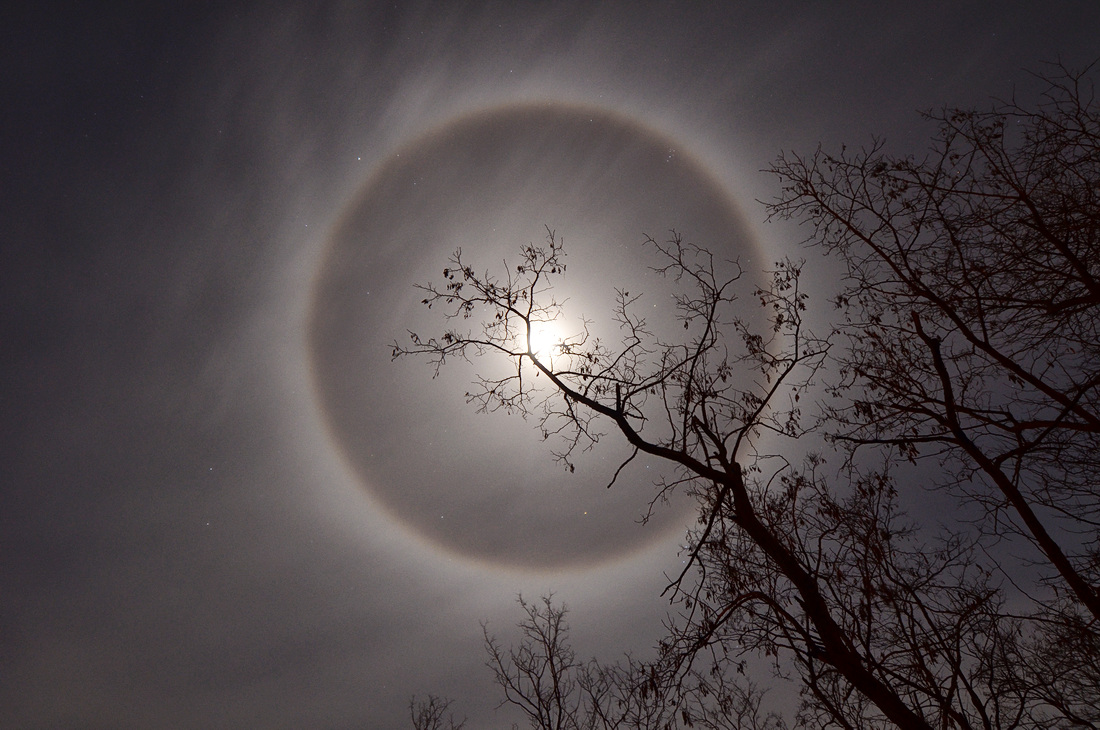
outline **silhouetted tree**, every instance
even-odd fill
[[[537,604],[518,599],[525,617],[517,624],[521,641],[505,650],[496,638],[484,630],[489,667],[504,696],[501,703],[519,707],[534,730],[613,730],[617,728],[635,728],[643,730],[664,730],[682,724],[710,730],[786,730],[780,717],[761,710],[762,693],[748,682],[736,683],[720,671],[706,676],[698,671],[681,678],[681,691],[674,692],[665,684],[673,676],[656,665],[631,658],[609,665],[593,660],[579,662],[570,641],[566,607],[545,596]]]
[[[532,727],[550,730],[576,730],[584,726],[585,709],[580,675],[583,670],[568,639],[568,626],[565,621],[566,607],[555,607],[548,595],[538,604],[529,604],[519,597],[519,603],[526,615],[519,625],[523,638],[518,647],[505,651],[484,625],[485,643],[489,656],[488,665],[504,695],[502,703],[517,706],[528,718]]]
[[[414,730],[461,730],[465,727],[466,721],[456,721],[450,710],[453,700],[431,695],[424,699],[412,698],[409,703],[410,717]]]
[[[1026,589],[1014,593],[1015,618],[1007,620],[999,610],[995,626],[1009,638],[1014,659],[989,666],[998,692],[1014,695],[1033,722],[1093,727],[1100,723],[1100,382],[1100,120],[1089,76],[1060,68],[1047,78],[1039,104],[998,103],[989,111],[949,110],[928,117],[940,126],[933,150],[923,159],[887,156],[880,142],[861,152],[783,157],[774,168],[786,187],[771,214],[798,218],[812,225],[811,240],[846,262],[849,278],[836,300],[845,317],[841,330],[849,344],[836,359],[835,400],[826,411],[835,438],[860,453],[873,445],[897,456],[937,466],[937,485],[982,508],[975,526],[1005,553],[1028,543],[1030,574],[1018,566],[991,565]]]
[[[746,653],[773,657],[776,671],[801,683],[802,703],[794,722],[813,727],[985,728],[1100,727],[1100,442],[1100,119],[1085,74],[1052,74],[1037,106],[999,103],[988,111],[948,111],[930,116],[940,129],[926,158],[891,157],[880,142],[859,153],[782,155],[772,170],[784,184],[769,213],[809,224],[809,242],[841,257],[848,271],[836,295],[840,321],[826,337],[808,331],[800,262],[782,261],[770,273],[770,285],[748,292],[763,306],[768,325],[758,330],[739,308],[742,269],[675,235],[666,244],[649,239],[658,272],[677,281],[678,341],[639,315],[638,296],[619,290],[612,315],[620,340],[608,345],[584,321],[547,352],[536,352],[529,335],[543,322],[563,318],[552,283],[566,271],[561,241],[549,230],[545,246],[527,245],[517,266],[498,275],[476,271],[458,251],[444,271],[445,285],[423,285],[425,305],[444,308],[448,330],[394,347],[394,356],[425,356],[439,369],[449,357],[496,356],[510,365],[508,371],[486,370],[465,397],[479,408],[533,416],[546,437],[560,439],[556,456],[572,470],[571,455],[615,431],[634,449],[669,466],[656,494],[685,489],[699,503],[699,525],[690,533],[687,566],[669,587],[681,610],[653,663],[592,673],[565,688],[564,716],[589,722],[616,692],[623,707],[676,707],[656,720],[618,714],[607,727],[745,727],[752,710],[755,695],[730,680]],[[900,492],[943,488],[979,509],[974,519],[939,528],[919,525],[902,514]],[[818,432],[832,440],[842,458],[835,468],[807,447]],[[718,705],[692,703],[708,691],[706,676],[727,695]],[[517,677],[497,664],[497,679],[507,693]],[[529,684],[523,698],[544,696]]]

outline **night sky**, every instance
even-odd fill
[[[460,364],[434,379],[426,363],[389,360],[390,344],[428,322],[412,284],[436,279],[455,247],[487,269],[553,230],[566,241],[569,268],[562,290],[572,312],[606,322],[616,284],[646,292],[655,319],[668,310],[667,285],[646,275],[643,240],[675,229],[745,266],[747,281],[784,254],[806,257],[809,282],[822,302],[835,278],[834,263],[799,245],[804,229],[763,221],[777,183],[763,172],[780,151],[865,145],[878,135],[892,152],[920,154],[935,131],[917,112],[946,106],[980,106],[1036,87],[1025,71],[1055,60],[1079,69],[1099,56],[1100,5],[1091,2],[789,3],[194,3],[177,10],[58,2],[1,17],[0,265],[0,728],[405,728],[409,696],[431,692],[453,697],[473,728],[508,726],[484,662],[480,621],[507,643],[519,612],[513,599],[551,593],[569,605],[578,654],[609,659],[653,647],[669,604],[661,597],[691,515],[690,504],[676,501],[639,526],[660,465],[638,460],[610,491],[604,488],[625,450],[612,439],[566,474],[529,423],[499,414],[475,414],[462,398],[474,369]]]

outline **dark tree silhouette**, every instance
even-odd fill
[[[1100,444],[1100,202],[1100,136],[1089,90],[1078,76],[1054,82],[1036,111],[1008,103],[986,112],[950,111],[932,117],[941,127],[933,155],[923,160],[885,156],[880,143],[861,153],[782,158],[774,170],[786,184],[783,198],[771,208],[774,215],[799,217],[814,226],[812,240],[845,259],[851,280],[837,299],[848,319],[843,331],[852,339],[842,364],[841,405],[830,412],[841,438],[854,443],[893,443],[905,457],[942,450],[957,464],[954,482],[968,498],[980,500],[996,530],[1015,529],[1033,543],[1083,608],[1100,619],[1095,568],[1067,553],[1064,530],[1094,532],[1100,517],[1100,492],[1096,489],[1095,455]],[[851,384],[863,392],[849,398]]]
[[[808,331],[800,262],[778,262],[766,287],[748,292],[769,320],[759,332],[744,314],[742,269],[675,235],[666,244],[649,239],[657,271],[679,283],[677,341],[639,316],[638,296],[620,290],[612,316],[622,336],[613,345],[596,338],[585,321],[546,353],[533,348],[530,333],[544,321],[564,318],[552,285],[566,270],[561,241],[549,230],[545,246],[527,245],[517,266],[498,275],[481,273],[456,251],[440,285],[423,285],[425,305],[442,309],[450,327],[434,338],[414,334],[392,354],[427,357],[438,370],[451,357],[498,356],[510,369],[483,375],[465,397],[479,408],[532,416],[570,470],[572,454],[615,432],[634,448],[669,467],[655,494],[685,489],[699,504],[699,524],[690,534],[686,568],[668,587],[680,610],[653,663],[590,673],[569,686],[564,716],[596,725],[604,695],[639,712],[600,719],[606,727],[745,727],[728,698],[741,696],[743,710],[759,696],[733,681],[745,654],[772,656],[777,673],[800,683],[803,701],[794,723],[836,728],[1019,728],[1100,726],[1100,458],[1100,122],[1087,75],[1057,70],[1032,109],[1010,101],[983,111],[950,110],[929,116],[940,129],[925,158],[891,156],[882,142],[858,153],[782,155],[772,170],[783,184],[769,214],[809,224],[808,242],[842,258],[848,274],[837,290],[838,323],[826,337]],[[975,509],[974,517],[941,527],[916,524],[899,507],[900,493],[944,489]],[[505,672],[504,654],[490,641],[496,676],[510,702],[544,697],[534,684],[517,691],[517,675]],[[718,687],[728,701],[694,702]],[[531,712],[532,727],[586,726],[548,724]]]
[[[533,727],[561,730],[575,730],[581,727],[585,713],[581,675],[584,669],[577,661],[575,652],[568,641],[568,626],[565,621],[566,607],[555,607],[548,596],[539,604],[528,604],[521,597],[518,602],[526,615],[519,625],[524,638],[518,648],[505,652],[484,625],[485,643],[489,656],[488,665],[504,695],[503,702],[517,706],[528,718]]]
[[[663,730],[681,724],[715,730],[785,730],[786,726],[778,716],[761,710],[762,694],[752,684],[731,682],[721,671],[710,675],[692,671],[677,693],[664,684],[670,676],[651,664],[629,658],[609,666],[595,660],[579,661],[569,639],[566,607],[545,596],[536,604],[517,599],[525,616],[518,624],[520,642],[506,650],[484,627],[489,666],[504,696],[501,703],[518,707],[528,719],[530,727],[549,730],[612,730],[616,728],[640,728],[646,730]]]
[[[450,710],[453,700],[432,695],[424,699],[412,698],[409,703],[410,719],[414,730],[463,730],[466,724],[465,720],[456,721],[453,714]]]
[[[786,186],[771,214],[799,218],[813,226],[812,241],[844,259],[850,278],[836,300],[846,318],[841,328],[849,343],[836,360],[835,403],[826,409],[831,431],[857,452],[878,444],[896,456],[937,465],[939,486],[982,508],[976,526],[989,543],[1028,544],[1029,573],[1016,566],[992,565],[1025,589],[1015,595],[1017,618],[997,621],[998,630],[1029,637],[1012,643],[1013,661],[991,666],[999,692],[1019,695],[1022,710],[1039,726],[1056,718],[1067,726],[1095,727],[1100,721],[1100,413],[1100,120],[1089,75],[1060,68],[1040,80],[1046,85],[1038,104],[999,103],[987,111],[948,110],[928,117],[940,126],[935,146],[925,159],[888,156],[879,142],[863,152],[782,157],[774,169]]]

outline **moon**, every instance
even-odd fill
[[[565,304],[562,323],[532,331],[532,349],[552,356],[554,346],[582,316],[612,340],[617,334],[610,316],[616,286],[636,289],[646,316],[658,322],[673,315],[670,283],[651,272],[643,243],[646,233],[659,236],[672,229],[723,257],[748,262],[760,254],[736,203],[714,174],[677,139],[613,111],[585,106],[545,102],[495,107],[460,116],[395,148],[374,170],[335,226],[314,279],[307,335],[315,398],[332,442],[377,507],[408,532],[450,556],[508,568],[550,570],[585,567],[628,556],[658,541],[678,538],[695,516],[690,498],[655,507],[645,525],[639,523],[655,497],[660,465],[636,460],[609,490],[610,477],[629,452],[610,436],[578,460],[575,474],[561,469],[533,423],[499,413],[475,413],[462,396],[477,373],[499,365],[487,361],[447,365],[436,378],[428,364],[388,358],[391,344],[408,338],[407,331],[436,332],[444,327],[436,312],[425,312],[413,284],[439,279],[450,254],[458,248],[475,269],[500,272],[525,244],[542,241],[548,228],[565,241],[568,269],[554,295]]]
[[[532,323],[529,333],[524,333],[527,340],[525,344],[529,349],[532,355],[541,361],[552,362],[554,356],[560,354],[560,344],[566,336],[564,328],[559,321],[541,322]]]

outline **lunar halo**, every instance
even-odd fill
[[[436,312],[425,312],[413,284],[438,279],[449,255],[459,247],[477,269],[501,271],[502,261],[514,262],[521,245],[541,242],[547,226],[565,240],[569,269],[556,294],[568,300],[566,317],[584,315],[608,327],[614,286],[639,286],[649,316],[671,314],[666,283],[648,273],[643,235],[662,236],[672,228],[727,259],[758,260],[757,246],[735,202],[716,176],[673,138],[618,113],[594,107],[556,103],[523,103],[490,108],[459,116],[398,147],[378,164],[336,223],[313,282],[307,336],[315,399],[332,442],[372,499],[390,519],[437,549],[492,566],[541,571],[580,568],[624,558],[683,529],[692,521],[692,505],[686,497],[657,508],[647,525],[636,524],[655,492],[656,465],[640,464],[609,489],[604,488],[625,452],[610,437],[579,461],[576,475],[562,472],[533,424],[501,414],[476,414],[462,397],[479,363],[445,368],[435,380],[426,364],[407,360],[390,363],[389,346],[409,331],[436,332],[443,328]]]

